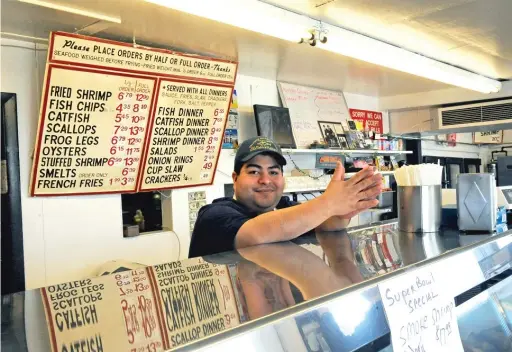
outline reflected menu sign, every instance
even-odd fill
[[[222,140],[237,68],[236,63],[132,45],[72,34],[55,32],[50,35],[50,46],[35,149],[30,189],[31,196],[50,196],[80,194],[120,193],[208,184],[212,183]]]
[[[232,280],[227,266],[208,263],[198,257],[186,261],[169,263],[128,271],[118,272],[112,275],[71,282],[45,287],[41,291],[52,351],[57,352],[86,351],[99,351],[154,352],[168,350],[220,332],[240,324],[238,305],[234,293]]]
[[[49,333],[52,351],[124,351],[128,352],[157,351],[163,351],[162,328],[158,320],[159,308],[150,285],[147,269],[143,268],[115,275],[77,281],[50,286],[41,289]]]
[[[165,348],[173,348],[222,331],[229,328],[239,325],[240,321],[228,266],[208,263],[200,258],[195,258],[187,261],[167,263],[160,265],[155,265],[152,269],[152,278],[156,293],[159,299],[162,313],[161,325],[165,331],[163,335]]]

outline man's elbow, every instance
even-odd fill
[[[235,241],[234,243],[235,249],[243,248],[252,246],[264,243],[262,236],[253,228],[252,224],[249,221],[240,228],[235,237]]]

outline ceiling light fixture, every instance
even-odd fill
[[[325,43],[318,42],[317,47],[326,50],[374,64],[437,81],[484,93],[495,93],[500,91],[502,86],[501,82],[452,66],[409,51],[357,33],[323,23],[324,28],[328,33],[328,41]]]
[[[484,93],[495,93],[500,91],[502,86],[500,82],[429,58],[366,36],[321,22],[321,38],[312,34],[311,29],[316,27],[319,21],[255,0],[145,0],[145,1],[248,30],[294,42],[306,42],[319,48],[381,66],[433,80],[460,87]]]
[[[20,2],[26,3],[34,5],[48,8],[66,12],[75,14],[100,20],[121,24],[121,18],[109,16],[94,12],[79,9],[72,7],[59,4],[48,1],[36,0],[17,0]]]
[[[304,37],[308,37],[308,30],[313,27],[315,21],[307,17],[255,0],[145,0],[145,1],[219,22],[266,35],[294,42],[298,42]]]

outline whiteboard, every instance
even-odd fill
[[[318,121],[324,121],[341,122],[350,119],[349,112],[342,92],[321,89],[296,85],[282,82],[278,82],[278,87],[283,105],[289,109],[294,137],[298,148],[306,148],[315,141],[321,141],[322,137],[319,126]]]

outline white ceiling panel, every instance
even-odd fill
[[[72,32],[93,23],[97,21],[96,19],[68,13],[64,14],[58,13],[54,10],[28,4],[22,4],[17,1],[11,0],[2,0],[1,5],[0,27],[2,32],[13,33],[20,35],[32,37],[48,38],[49,32],[58,30]]]
[[[161,47],[238,60],[240,73],[260,77],[372,96],[388,96],[423,92],[450,87],[447,85],[373,65],[304,45],[298,45],[189,15],[139,0],[56,0],[60,4],[123,19],[121,24],[103,23],[105,29],[92,32],[96,36],[131,42],[134,38],[138,44]],[[457,15],[456,9],[461,8],[468,12],[482,11],[479,3],[498,4],[486,6],[489,11],[509,11],[511,0],[275,0],[270,2],[379,39],[491,77],[512,78],[512,63],[509,59],[512,47],[508,34],[504,36],[502,32],[508,27],[504,24],[491,26],[491,21],[502,20],[503,15],[487,16],[476,30],[462,30],[468,26],[468,21]],[[47,38],[50,31],[58,30],[73,32],[82,28],[97,28],[97,19],[43,8],[11,0],[2,0],[2,31]],[[320,8],[315,6],[325,2]]]
[[[331,0],[271,0],[267,2],[299,12],[332,24],[340,26],[407,49],[469,70],[495,79],[508,79],[512,78],[512,22],[512,0]]]

